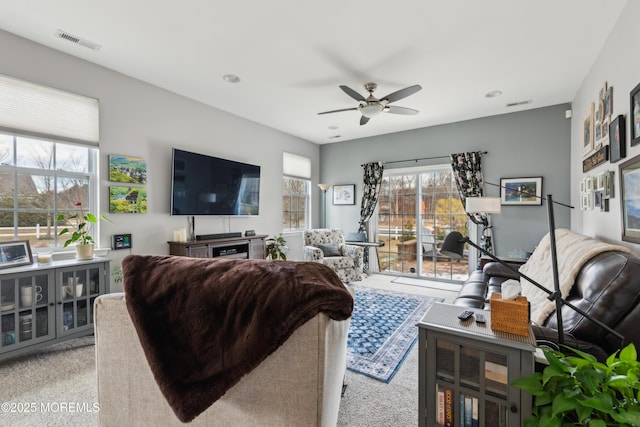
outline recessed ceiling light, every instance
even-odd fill
[[[328,137],[330,138],[328,139],[336,139],[341,137],[341,135],[333,135]]]
[[[328,129],[333,130],[335,130],[339,128],[339,127],[335,125],[330,125],[332,126],[328,126]]]
[[[492,98],[500,96],[502,93],[502,92],[498,90],[494,90],[489,92],[484,96],[488,98]]]
[[[229,83],[237,83],[241,80],[240,79],[237,75],[231,74],[226,74],[223,76],[223,80]]]

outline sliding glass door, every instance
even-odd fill
[[[439,249],[447,234],[453,231],[460,231],[463,235],[467,235],[467,218],[458,195],[451,169],[447,164],[416,169],[385,170],[378,208],[378,227],[379,239],[385,242],[384,246],[378,249],[380,268],[382,272],[433,279],[454,280],[464,280],[468,275],[468,257],[453,261],[439,253]]]

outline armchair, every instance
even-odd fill
[[[304,231],[304,260],[321,263],[331,267],[338,275],[343,282],[358,281],[362,280],[364,250],[362,247],[345,244],[344,232],[340,229],[310,229]]]

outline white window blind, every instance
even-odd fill
[[[304,178],[309,179],[311,178],[311,162],[308,158],[301,156],[285,152],[283,152],[283,175],[294,177]]]
[[[0,74],[0,130],[11,133],[15,133],[43,138],[69,141],[98,146],[99,138],[99,103],[97,99],[87,97],[29,82]]]

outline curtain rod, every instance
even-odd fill
[[[440,156],[428,157],[412,159],[401,160],[391,161],[386,161],[383,163],[388,164],[399,163],[406,162],[410,162],[412,161],[417,162],[423,160],[430,160],[435,159],[450,158],[450,154],[445,156]],[[488,152],[483,150],[482,154],[488,154]],[[364,164],[360,165],[364,167]]]

